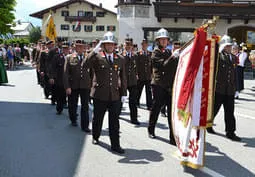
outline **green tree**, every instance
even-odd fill
[[[16,4],[16,0],[0,0],[0,34],[5,34],[13,31],[11,29],[12,24],[14,24],[15,17],[14,13]]]
[[[40,27],[36,27],[32,29],[29,34],[29,41],[32,43],[36,43],[41,37],[41,31]]]

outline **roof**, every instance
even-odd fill
[[[15,33],[12,35],[17,36],[28,36],[29,35],[29,31],[22,31],[20,32]]]
[[[34,13],[30,14],[31,17],[33,17],[41,19],[43,18],[43,15],[50,12],[50,10],[55,11],[55,10],[69,5],[75,3],[81,3],[83,2],[89,4],[94,7],[96,7],[103,10],[113,14],[116,15],[118,15],[114,12],[97,5],[85,0],[69,0],[67,1],[66,1],[62,3],[56,5],[45,9]]]
[[[29,22],[22,22],[20,23],[16,23],[16,26],[10,28],[13,30],[16,31],[22,31],[26,30],[29,25],[30,25],[34,26]]]

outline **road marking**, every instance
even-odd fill
[[[234,113],[237,115],[244,118],[255,120],[255,117],[253,117],[251,116],[238,113]]]
[[[219,173],[217,173],[217,172],[210,169],[206,167],[204,167],[200,169],[199,170],[214,177],[226,177],[224,176]]]
[[[202,168],[197,169],[205,173],[211,175],[209,176],[218,177],[226,177],[217,172],[206,167],[202,167]],[[172,153],[172,156],[177,159],[180,160],[180,156],[178,155],[178,151],[174,151],[176,152]]]

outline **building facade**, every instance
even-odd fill
[[[172,40],[180,40],[181,42],[185,42],[192,38],[194,30],[201,25],[205,19],[211,19],[215,16],[219,16],[215,33],[221,35],[227,34],[236,38],[238,43],[244,42],[247,43],[250,49],[254,49],[255,45],[254,41],[255,35],[255,1],[237,0],[118,0],[118,4],[115,6],[118,8],[119,34],[119,41],[123,42],[126,36],[132,37],[135,43],[140,44],[143,38],[147,38],[152,43],[155,31],[161,28],[166,28],[169,32]]]
[[[29,22],[22,22],[18,21],[15,26],[14,26],[10,28],[14,31],[13,36],[17,38],[28,38],[29,36],[30,31],[34,28],[33,24]]]
[[[32,14],[30,16],[42,19],[42,36],[45,37],[45,33],[47,25],[47,19],[51,12],[53,17],[57,33],[58,38],[63,40],[72,41],[76,39],[83,39],[87,42],[90,42],[96,38],[102,38],[106,31],[112,31],[117,37],[119,32],[119,28],[117,20],[117,13],[113,12],[102,7],[102,3],[98,6],[85,0],[70,0],[65,2],[43,10]]]

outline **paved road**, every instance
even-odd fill
[[[245,89],[236,102],[237,134],[242,137],[243,141],[239,143],[230,141],[224,137],[224,131],[223,114],[221,109],[215,121],[215,129],[219,135],[207,135],[206,140],[206,151],[205,168],[198,170],[194,170],[182,167],[174,156],[175,149],[177,148],[168,144],[168,130],[166,118],[160,117],[156,132],[160,139],[153,140],[148,138],[147,133],[148,115],[148,111],[144,109],[139,109],[139,120],[143,123],[138,127],[129,123],[129,119],[127,103],[124,104],[125,109],[121,116],[121,146],[126,149],[125,155],[118,155],[109,151],[109,141],[107,125],[107,118],[105,118],[101,139],[102,143],[100,146],[91,144],[92,136],[81,132],[79,128],[70,127],[66,109],[61,117],[55,114],[55,107],[50,105],[50,101],[43,99],[43,94],[42,90],[36,83],[35,70],[28,66],[25,66],[16,71],[8,71],[9,80],[9,84],[5,86],[0,86],[0,177],[109,177],[132,177],[136,176],[147,177],[152,177],[156,176],[163,177],[171,176],[186,177],[196,176],[203,177],[211,176],[246,177],[255,176],[255,150],[255,133],[254,129],[255,125],[255,91],[250,90],[255,84],[255,80],[245,80]],[[142,103],[145,103],[145,96],[142,94]]]

